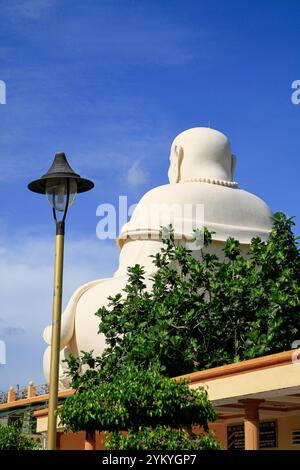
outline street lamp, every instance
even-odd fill
[[[47,446],[48,450],[55,450],[56,446],[56,424],[57,420],[56,413],[58,398],[59,363],[60,347],[61,320],[62,300],[63,268],[64,244],[65,222],[68,209],[74,202],[77,194],[91,190],[95,186],[92,181],[82,178],[71,168],[64,153],[57,153],[51,166],[47,173],[39,179],[32,182],[28,185],[28,189],[39,194],[46,194],[49,201],[52,207],[54,220],[56,225],[55,259],[54,278],[54,290],[52,320],[51,353],[49,397],[48,427]]]

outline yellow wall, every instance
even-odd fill
[[[36,432],[39,433],[45,432],[47,431],[48,421],[48,416],[39,416],[37,419]]]
[[[299,415],[273,418],[271,416],[268,420],[277,420],[277,442],[278,446],[276,450],[300,450],[300,444],[294,446],[291,442],[291,434],[293,430],[300,430],[300,413]],[[60,432],[59,441],[59,448],[62,450],[79,450],[84,449],[85,433],[81,432],[76,434],[70,433],[65,434]],[[239,420],[232,420],[232,422],[218,423],[212,423],[209,427],[214,433],[216,438],[221,444],[221,448],[227,450],[227,425],[240,424],[244,421],[241,419]],[[104,449],[103,434],[96,433],[96,449]],[[197,429],[193,429],[196,433],[197,433]],[[268,449],[272,451],[276,449]]]
[[[296,430],[300,430],[300,414],[297,416],[291,416],[271,418],[271,416],[268,420],[277,420],[277,449],[265,449],[268,450],[300,450],[300,444],[296,445],[292,445],[292,431]],[[242,424],[243,420],[238,420],[235,422],[229,423],[214,423],[209,426],[211,430],[215,431],[215,438],[220,441],[222,449],[227,449],[227,425],[229,426],[233,424]]]
[[[294,445],[290,442],[292,442],[291,435],[292,431],[296,430],[300,430],[300,415],[297,416],[281,417],[277,419],[278,423],[278,439],[279,449],[284,450],[300,450],[300,445]]]
[[[64,433],[63,432],[59,434],[58,444],[59,450],[84,450],[85,440],[85,432],[71,433],[72,432]],[[104,450],[104,433],[96,433],[96,450]]]
[[[62,450],[84,450],[85,436],[85,432],[81,432],[77,433],[60,433],[59,440],[59,449]]]
[[[220,443],[222,449],[227,450],[227,427],[225,424],[221,423],[213,423],[209,425],[209,429],[212,431],[213,431],[215,437]]]

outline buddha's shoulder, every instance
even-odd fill
[[[165,203],[194,204],[205,204],[213,206],[219,203],[227,205],[232,209],[238,206],[244,209],[259,208],[269,216],[271,212],[267,204],[259,197],[251,193],[239,188],[233,188],[215,184],[195,182],[196,183],[183,183],[162,185],[149,190],[141,199],[138,205],[161,204]]]
[[[225,240],[229,235],[236,236],[241,242],[248,243],[252,237],[258,235],[265,239],[270,231],[272,226],[272,212],[266,203],[260,198],[253,194],[241,189],[227,187],[216,184],[192,182],[194,183],[187,183],[169,184],[153,188],[142,197],[136,208],[136,215],[138,219],[141,215],[155,209],[159,212],[168,210],[168,205],[172,211],[174,206],[203,205],[204,224],[216,233],[215,238],[221,240]],[[135,219],[135,214],[133,214],[132,223]]]

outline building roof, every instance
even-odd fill
[[[261,418],[299,414],[300,410],[300,349],[283,352],[245,361],[213,368],[176,377],[175,380],[188,380],[191,388],[202,386],[207,389],[209,398],[219,413],[219,420],[235,420],[243,416],[244,410],[243,399],[257,399],[262,400],[260,407]],[[46,420],[49,395],[45,394],[24,399],[16,400],[8,403],[0,404],[0,414],[9,410],[22,408],[32,405],[37,408],[34,414],[38,420],[43,419],[43,428],[47,426]],[[63,399],[73,394],[74,390],[68,389],[59,392],[59,398]]]

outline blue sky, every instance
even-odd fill
[[[65,302],[77,286],[89,280],[111,275],[117,265],[118,252],[113,241],[101,241],[96,238],[96,207],[103,202],[116,203],[119,195],[127,194],[131,203],[137,202],[145,191],[167,181],[169,149],[172,140],[179,132],[190,127],[210,125],[228,135],[238,160],[235,178],[243,188],[262,197],[274,211],[279,210],[295,216],[299,234],[300,107],[291,103],[292,82],[300,78],[299,44],[300,36],[300,1],[246,1],[108,0],[0,0],[0,80],[6,81],[7,103],[0,106],[0,243],[0,338],[7,343],[7,365],[0,367],[0,388],[5,389],[12,384],[23,384],[32,379],[39,384],[43,382],[41,360],[43,349],[42,330],[51,318],[53,242],[54,229],[49,206],[44,198],[35,196],[26,189],[27,183],[47,170],[56,151],[65,151],[74,169],[97,182],[95,190],[78,198],[69,213],[66,245]]]

